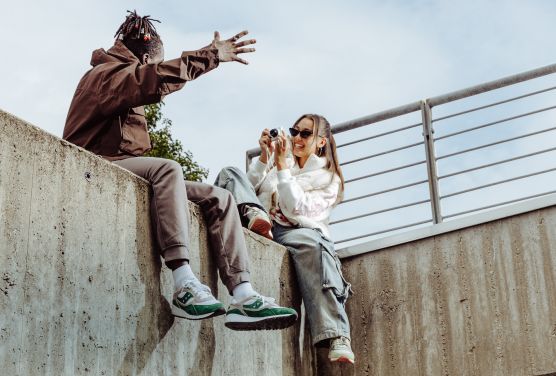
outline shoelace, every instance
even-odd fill
[[[349,340],[345,337],[341,336],[341,337],[335,340],[333,344],[334,346],[334,348],[344,347],[348,347],[349,345]]]
[[[259,208],[252,206],[245,206],[246,208],[244,211],[244,215],[248,218],[250,218],[257,215],[261,210]]]
[[[194,295],[195,296],[200,299],[204,299],[212,296],[211,290],[208,286],[204,285],[197,281],[188,281],[184,284],[183,288],[189,288]]]
[[[263,300],[263,306],[264,304],[265,303],[269,303],[267,304],[271,307],[278,307],[278,306],[275,302],[275,298],[267,297],[261,295],[261,297]]]
[[[270,297],[266,297],[262,295],[256,295],[240,302],[234,304],[237,304],[244,305],[252,299],[255,298],[255,300],[259,298],[261,298],[263,301],[263,305],[261,306],[265,306],[265,304],[268,306],[273,307],[271,308],[280,307],[275,303],[275,299]]]

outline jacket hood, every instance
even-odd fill
[[[113,62],[119,62],[130,63],[135,61],[139,63],[139,59],[120,41],[116,41],[114,45],[107,51],[101,48],[93,51],[91,59],[91,65],[94,67],[101,64]]]

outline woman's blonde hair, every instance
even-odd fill
[[[327,160],[327,169],[340,178],[340,189],[338,193],[338,197],[336,203],[338,203],[343,199],[344,187],[344,178],[340,166],[337,154],[336,145],[334,138],[332,134],[330,124],[326,118],[317,114],[304,114],[294,123],[294,127],[302,120],[306,118],[311,119],[314,125],[313,130],[314,134],[323,137],[327,139],[325,146],[317,149],[317,155],[320,157],[324,156]],[[314,142],[318,142],[316,136]]]

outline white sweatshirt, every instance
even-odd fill
[[[277,203],[283,215],[293,224],[308,228],[318,228],[330,239],[328,224],[331,211],[336,204],[340,187],[340,177],[326,169],[327,162],[325,157],[319,157],[313,154],[308,159],[302,169],[293,159],[287,159],[289,168],[278,171],[275,166],[268,170],[268,166],[258,160],[252,163],[247,174],[250,181],[253,185],[259,199],[269,213],[273,207]]]

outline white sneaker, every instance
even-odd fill
[[[224,305],[213,296],[209,287],[200,283],[197,279],[185,281],[183,286],[175,291],[172,302],[172,315],[179,317],[194,320],[198,320],[216,316],[226,313]]]
[[[328,357],[331,362],[348,362],[354,365],[354,352],[353,354],[350,344],[350,340],[347,338],[342,336],[332,340],[329,352]]]
[[[248,222],[247,228],[252,231],[262,236],[272,240],[273,239],[271,231],[272,225],[271,221],[267,213],[263,210],[258,207],[246,205],[243,215],[247,218]]]

